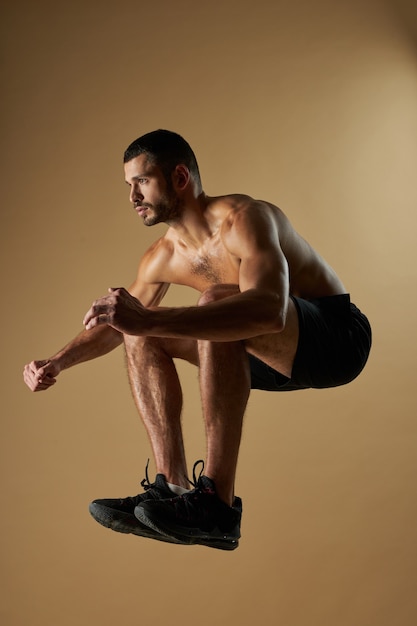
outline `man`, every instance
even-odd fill
[[[49,390],[62,370],[106,353],[124,342],[132,392],[150,441],[157,470],[156,482],[142,481],[144,492],[132,498],[95,500],[89,510],[98,522],[114,530],[181,544],[199,544],[231,551],[237,547],[240,535],[241,501],[233,493],[243,417],[251,388],[275,391],[332,387],[350,382],[361,372],[367,360],[371,344],[371,331],[367,319],[350,301],[349,294],[334,271],[293,228],[284,213],[274,205],[242,195],[208,197],[203,191],[196,157],[187,142],[174,132],[159,130],[144,135],[129,146],[124,155],[125,179],[130,188],[130,201],[146,227],[164,221],[168,231],[149,248],[141,260],[135,282],[129,289],[115,288],[92,304],[84,319],[85,330],[50,359],[26,364],[24,378],[31,391]],[[190,491],[181,426],[182,392],[173,359],[182,358],[199,367],[201,395],[207,442],[206,462]],[[201,294],[197,307],[159,308],[170,283],[191,286]]]

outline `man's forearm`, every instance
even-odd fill
[[[175,308],[152,309],[149,313],[147,321],[145,334],[152,336],[180,338],[187,337],[221,342],[236,341],[273,332],[280,332],[285,325],[285,319],[287,303],[283,303],[276,295],[260,294],[253,289],[203,306]]]
[[[123,335],[115,329],[108,326],[101,326],[88,331],[84,330],[51,358],[51,360],[55,361],[61,371],[83,362],[102,356],[114,349],[123,342]]]

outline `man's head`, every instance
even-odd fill
[[[171,187],[171,177],[177,165],[184,165],[188,168],[197,188],[197,193],[201,193],[202,189],[200,174],[199,169],[195,155],[189,144],[178,134],[171,131],[159,129],[146,134],[138,138],[129,145],[124,154],[124,164],[140,155],[145,154],[148,162],[158,166],[162,172],[169,188]]]
[[[172,225],[181,218],[184,204],[188,198],[194,198],[202,193],[201,182],[196,158],[189,144],[179,135],[170,131],[162,130],[156,130],[141,137],[134,141],[126,150],[124,154],[124,160],[125,178],[130,187],[130,199],[138,215],[142,217],[145,225],[150,226],[162,222]]]

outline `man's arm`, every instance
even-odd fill
[[[84,330],[79,334],[63,348],[47,360],[33,361],[25,366],[23,373],[23,377],[25,382],[31,391],[40,391],[48,389],[56,383],[56,379],[60,372],[80,363],[102,356],[117,347],[123,340],[122,334],[118,331],[108,326],[104,326],[90,330]]]
[[[123,333],[108,325],[101,325],[89,330],[85,329],[54,355],[48,359],[44,360],[33,361],[24,367],[23,376],[25,382],[31,391],[38,391],[47,390],[56,383],[56,379],[60,372],[73,366],[102,356],[113,350],[123,342]],[[144,266],[141,262],[136,280],[131,286],[129,291],[146,304],[155,305],[159,303],[168,289],[168,285],[148,284],[143,280]]]
[[[240,293],[202,307],[167,308],[154,310],[145,308],[124,289],[111,290],[110,295],[95,302],[84,318],[85,328],[93,328],[105,322],[127,334],[169,337],[187,337],[217,341],[234,341],[269,333],[282,331],[285,326],[289,293],[289,275],[287,262],[281,249],[276,221],[264,204],[254,202],[249,206],[240,210],[225,224],[222,236],[227,249],[240,262],[239,277]]]

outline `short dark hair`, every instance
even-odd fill
[[[178,164],[186,165],[198,183],[201,190],[201,179],[198,164],[194,152],[186,140],[178,134],[167,130],[160,129],[146,134],[133,141],[124,152],[124,164],[142,154],[147,154],[151,161],[160,167],[167,181],[170,181],[170,177],[172,172]]]

